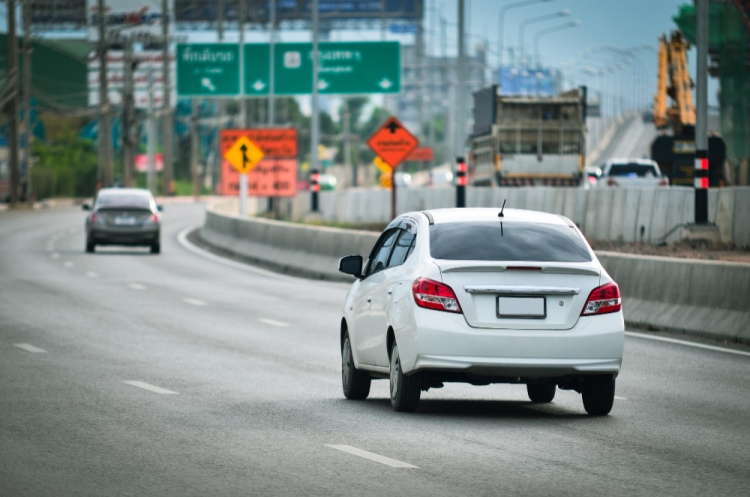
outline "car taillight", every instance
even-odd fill
[[[617,182],[615,180],[611,179],[607,179],[607,185],[610,186],[619,186]]]
[[[588,180],[589,182],[592,186],[596,185],[598,180],[597,179],[595,176],[588,176]]]
[[[658,185],[661,186],[669,186],[669,179],[667,178],[663,178],[659,183]]]
[[[420,278],[414,281],[413,288],[413,293],[416,304],[420,307],[437,310],[456,313],[462,313],[462,311],[455,294],[450,286],[425,278]]]
[[[152,214],[151,216],[144,221],[143,220],[143,225],[151,225],[158,224],[159,220],[159,216],[156,214]]]
[[[95,223],[97,220],[97,215],[96,213],[92,213],[90,216],[90,221],[91,223]]]
[[[620,311],[622,307],[621,301],[621,297],[618,284],[611,282],[595,289],[591,292],[581,314],[582,316],[591,315],[597,315],[616,312]]]

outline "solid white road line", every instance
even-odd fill
[[[35,353],[46,353],[47,351],[43,349],[34,346],[27,343],[18,343],[13,345],[28,352]]]
[[[141,284],[136,283],[132,283],[128,285],[129,287],[130,288],[136,290],[146,290],[147,288],[146,286]]]
[[[86,274],[87,277],[92,278],[98,278],[99,275],[96,272],[92,271],[87,271]]]
[[[715,351],[745,356],[750,357],[750,352],[743,351],[714,346],[693,342],[682,340],[666,337],[655,336],[647,334],[626,331],[625,334],[629,336],[678,344],[698,348]]]
[[[257,320],[259,321],[273,326],[281,327],[285,327],[288,326],[288,323],[266,318],[261,318]]]
[[[347,445],[326,445],[327,447],[335,449],[370,460],[386,465],[397,468],[413,468],[418,469],[418,467],[407,463],[369,452]]]
[[[58,259],[60,256],[60,254],[56,252],[55,252],[50,255],[52,259]]]
[[[627,400],[627,398],[618,396],[615,396],[614,399],[619,400]]]
[[[203,306],[207,305],[207,303],[203,301],[197,299],[189,298],[185,298],[184,297],[183,302],[193,305],[198,306]]]
[[[178,235],[178,242],[186,249],[204,258],[230,267],[259,275],[270,277],[279,280],[293,281],[298,282],[303,281],[307,282],[311,281],[304,278],[281,274],[271,271],[216,255],[195,245],[187,239],[187,234],[201,226],[189,226],[181,231]],[[315,284],[320,284],[343,287],[348,287],[351,285],[346,283],[321,280],[317,280]]]
[[[140,381],[124,381],[123,383],[136,387],[144,389],[158,394],[173,395],[179,394],[177,392],[169,390]]]
[[[63,266],[68,268],[73,267],[73,262],[69,261],[65,261],[63,264]]]

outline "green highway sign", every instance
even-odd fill
[[[322,94],[353,94],[398,93],[401,89],[401,77],[400,46],[399,42],[321,42],[319,45],[320,57],[318,90]],[[274,93],[278,95],[306,95],[312,93],[312,43],[276,43],[274,49],[275,68],[274,81]],[[246,97],[260,97],[268,95],[270,90],[270,44],[245,44],[243,49],[244,65],[243,92]]]
[[[218,97],[234,97],[240,94],[240,57],[239,44],[209,43],[203,44],[178,44],[176,48],[176,76],[177,95],[183,97],[187,96]]]

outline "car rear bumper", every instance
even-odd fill
[[[88,238],[96,244],[107,245],[150,245],[158,242],[160,237],[160,231],[158,226],[154,227],[116,228],[99,227],[90,229]]]
[[[573,328],[566,330],[530,330],[471,328],[462,316],[423,309],[416,311],[416,328],[407,327],[395,333],[403,369],[407,373],[421,371],[461,372],[484,376],[542,378],[592,374],[618,374],[622,361],[624,342],[624,320],[621,312],[599,316],[581,317]]]

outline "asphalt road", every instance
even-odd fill
[[[596,163],[592,165],[601,167],[608,159],[623,158],[651,158],[650,150],[651,144],[658,134],[656,129],[653,124],[644,122],[640,117],[636,117],[627,121],[617,129],[609,144],[603,151]]]
[[[105,249],[93,255],[84,254],[83,212],[75,210],[0,213],[0,496],[45,495],[436,495],[747,495],[750,484],[750,357],[628,336],[614,411],[606,418],[586,417],[578,394],[560,391],[552,405],[531,405],[522,386],[474,387],[454,384],[425,394],[418,413],[404,415],[390,410],[387,381],[374,382],[370,400],[355,403],[342,398],[339,373],[338,326],[346,285],[296,279],[232,267],[199,256],[177,243],[178,232],[202,221],[200,205],[167,205],[161,254],[157,256],[138,250]],[[345,445],[417,467],[394,467],[327,446]],[[154,393],[149,384],[177,394]]]

